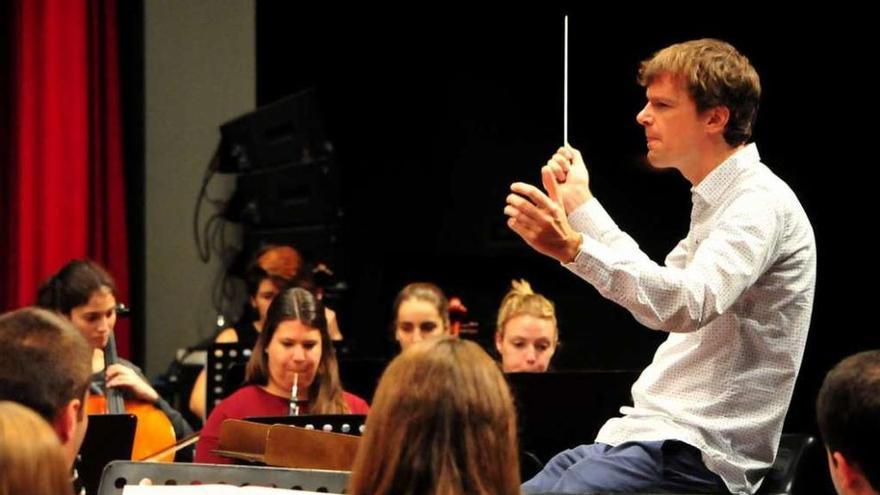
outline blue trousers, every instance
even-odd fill
[[[615,446],[599,443],[577,447],[558,454],[547,463],[542,471],[522,485],[522,492],[526,494],[549,493],[569,493],[578,494],[604,492],[650,492],[706,493],[725,494],[729,493],[720,477],[706,468],[702,461],[700,450],[677,440],[661,441],[628,442]]]

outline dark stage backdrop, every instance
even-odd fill
[[[523,277],[557,303],[563,343],[556,368],[642,369],[664,336],[641,327],[629,315],[554,262],[535,253],[506,229],[502,212],[509,184],[516,179],[539,184],[539,168],[562,142],[562,9],[548,4],[489,12],[470,9],[417,10],[326,10],[277,2],[258,2],[258,100],[262,105],[304,88],[315,87],[339,161],[345,211],[344,257],[339,266],[350,286],[342,316],[343,330],[359,339],[363,348],[381,349],[388,332],[392,295],[409,280],[432,280],[463,299],[488,334],[499,302],[512,277]],[[690,186],[677,172],[656,172],[645,165],[643,132],[634,119],[645,98],[635,79],[638,62],[669,43],[700,37],[718,37],[731,42],[749,57],[762,77],[763,95],[755,136],[764,161],[795,190],[812,221],[818,241],[819,275],[813,325],[787,428],[796,432],[814,429],[813,401],[824,373],[843,356],[878,344],[873,322],[875,264],[873,184],[876,139],[860,131],[873,121],[876,85],[866,77],[870,61],[866,32],[855,25],[859,16],[801,12],[798,19],[742,17],[726,22],[727,13],[684,15],[668,8],[625,17],[599,17],[587,9],[570,9],[570,142],[586,154],[595,195],[653,259],[660,261],[689,228]]]

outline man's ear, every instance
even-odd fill
[[[712,134],[719,134],[723,135],[725,129],[730,119],[730,111],[728,107],[724,106],[718,106],[708,109],[704,112],[706,131]]]
[[[75,433],[76,426],[80,416],[83,405],[83,401],[79,399],[73,399],[64,405],[58,413],[55,419],[53,426],[62,444],[68,443]]]
[[[829,468],[831,476],[837,490],[841,493],[873,493],[873,491],[865,491],[871,488],[860,468],[855,464],[851,462],[838,451],[828,451]]]

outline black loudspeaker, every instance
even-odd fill
[[[229,220],[242,223],[245,230],[308,225],[335,225],[341,221],[342,211],[340,207],[338,169],[331,144],[326,137],[315,91],[310,89],[297,93],[221,125],[222,138],[217,163],[217,172],[238,173],[236,190],[227,204],[224,216]]]
[[[342,257],[340,236],[343,220],[340,193],[340,172],[332,146],[326,135],[316,92],[310,89],[292,95],[223,124],[220,129],[222,138],[214,166],[217,172],[238,174],[235,191],[227,203],[224,213],[225,219],[242,224],[243,248],[239,256],[229,267],[230,274],[239,274],[256,251],[265,244],[286,244],[295,247],[309,263],[337,267]]]
[[[308,89],[259,108],[222,125],[219,162],[217,171],[223,173],[243,173],[329,159],[332,155],[332,147],[326,137],[314,90]]]
[[[331,159],[255,171],[237,177],[237,187],[226,208],[226,219],[256,228],[267,228],[314,224],[334,224],[342,220],[343,212],[339,204],[339,186],[338,169]]]

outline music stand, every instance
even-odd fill
[[[240,343],[213,343],[208,352],[206,370],[207,379],[206,394],[206,417],[209,416],[214,407],[225,398],[240,388],[243,384],[245,376],[245,367],[252,352],[251,348],[246,347]]]
[[[360,437],[363,433],[367,415],[359,414],[317,414],[315,415],[281,416],[268,416],[252,417],[246,418],[246,421],[270,425],[277,424],[289,425],[304,428],[351,435]]]
[[[79,477],[87,493],[97,493],[102,473],[106,465],[112,461],[131,459],[137,421],[136,415],[128,414],[96,414],[88,416],[89,424],[79,453],[80,457],[77,467]]]
[[[597,432],[608,419],[619,415],[619,407],[632,404],[630,390],[639,373],[635,371],[602,370],[598,371],[562,371],[542,373],[511,373],[506,375],[517,407],[521,449],[537,456],[541,463],[545,463],[555,454],[578,445],[592,443]]]
[[[103,474],[104,478],[99,490],[88,494],[107,495],[121,495],[127,485],[135,485],[143,479],[150,479],[155,486],[169,485],[184,486],[188,485],[225,484],[235,486],[252,486],[275,487],[294,490],[307,490],[323,493],[344,493],[350,474],[349,472],[320,470],[228,465],[165,463],[127,462],[115,461],[109,465]]]
[[[310,429],[283,424],[266,424],[245,420],[226,419],[222,424],[217,449],[213,450],[215,454],[249,463],[259,463],[275,466],[295,468],[340,470],[351,471],[360,443],[360,438],[354,435]]]

